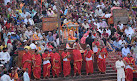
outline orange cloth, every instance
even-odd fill
[[[71,68],[70,64],[70,60],[71,59],[67,58],[68,61],[63,61],[63,72],[64,76],[70,75]],[[63,52],[61,55],[62,59],[66,58],[69,54],[70,56],[70,53],[68,51],[67,53]]]
[[[43,66],[43,77],[48,77],[46,76],[50,77],[50,74],[51,64],[49,63],[45,64]],[[43,62],[45,58],[50,57],[50,54],[46,54],[44,53],[42,54]]]
[[[51,57],[52,69],[52,75],[55,76],[55,75],[59,76],[60,71],[61,73],[61,69],[60,65],[61,67],[60,56],[58,53],[51,53]],[[58,62],[55,62],[56,59]]]
[[[9,76],[12,78],[14,78],[14,81],[16,81],[17,81],[18,77],[18,73],[13,73],[15,74],[9,73]],[[16,79],[17,80],[15,80],[15,79]]]
[[[128,67],[125,71],[126,79],[126,81],[133,81],[133,70],[129,68]],[[130,65],[131,67],[135,66],[135,63],[134,58],[130,57],[131,58],[125,57],[124,56],[123,61],[127,63],[128,65],[132,63],[134,65]]]
[[[81,70],[82,62],[82,56],[79,50],[78,49],[74,49],[73,51],[73,55],[74,63],[73,62],[74,68],[74,73],[79,72],[77,73],[81,74]]]
[[[34,63],[33,66],[33,74],[36,79],[40,79],[41,77],[41,62],[42,64],[41,55],[39,54],[33,54],[32,59]]]
[[[93,73],[93,61],[92,60],[93,60],[93,57],[92,60],[90,60],[88,61],[86,60],[86,73]],[[91,58],[93,53],[94,54],[93,51],[91,50],[87,52],[87,50],[84,52],[84,56],[85,58]],[[88,53],[88,54],[87,53]],[[87,55],[86,55],[87,54]]]
[[[29,68],[28,69],[28,73],[30,77],[31,75],[31,63],[27,62],[28,61],[32,61],[32,55],[29,53],[24,53],[22,59],[23,69]]]

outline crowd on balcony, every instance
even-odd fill
[[[86,49],[86,52],[84,52],[84,56],[88,58],[87,61],[91,61],[93,59],[87,57],[92,57],[92,54],[96,53],[105,52],[103,58],[107,57],[106,52],[111,53],[116,53],[120,50],[123,58],[129,56],[134,58],[135,64],[137,64],[137,7],[137,0],[0,0],[0,74],[1,76],[0,81],[22,81],[22,77],[26,81],[30,81],[31,78],[40,79],[41,75],[33,75],[35,74],[39,74],[39,72],[42,74],[41,69],[45,71],[51,69],[43,69],[48,67],[52,67],[52,70],[57,69],[59,65],[53,67],[55,58],[56,63],[60,63],[60,57],[64,58],[63,61],[67,64],[68,58],[72,57],[65,48],[63,54],[58,54],[58,48],[62,43],[59,37],[62,37],[63,33],[61,30],[57,29],[50,31],[46,32],[41,29],[40,25],[36,25],[42,23],[42,17],[56,17],[59,15],[61,21],[61,25],[65,24],[69,22],[73,22],[78,24],[78,33],[76,30],[73,36],[77,39],[73,46],[74,49],[79,49],[85,50],[81,46],[81,44],[87,44]],[[112,17],[112,9],[114,7],[128,10],[127,11],[128,17],[128,22],[123,23],[119,21],[115,24],[111,23],[107,20]],[[23,67],[18,67],[16,62],[18,58],[18,50],[25,50],[25,53],[22,58],[24,63]],[[28,50],[35,50],[34,55],[29,57]],[[81,76],[81,71],[74,68],[74,76],[77,71]],[[74,55],[75,56],[74,60],[83,60]],[[45,73],[45,77],[50,77],[50,74]],[[53,78],[56,74],[58,76],[60,75],[55,73],[57,72],[53,72]],[[93,71],[87,70],[87,75]],[[79,54],[79,51],[75,50],[73,52]],[[69,47],[69,44],[67,42],[66,47]],[[32,76],[30,71],[32,69],[33,74]],[[40,41],[32,40],[36,38]],[[91,53],[87,54],[87,49]],[[64,73],[67,71],[62,68]],[[28,63],[26,67],[25,65],[26,61]],[[33,65],[36,64],[41,68]],[[50,65],[43,66],[48,63]],[[38,68],[40,71],[34,70]],[[82,66],[80,63],[77,65]],[[101,72],[105,74],[105,71]],[[61,71],[59,69],[58,73]],[[100,49],[100,52],[97,50]],[[102,58],[101,56],[98,58]],[[69,74],[63,76],[67,76]],[[47,55],[50,54],[50,56]]]

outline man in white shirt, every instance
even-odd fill
[[[125,32],[126,36],[130,38],[131,40],[131,37],[134,33],[134,29],[133,31],[132,27],[127,27],[126,25],[126,28],[124,32]]]
[[[95,16],[97,17],[100,16],[98,17],[103,17],[105,15],[102,10],[102,8],[101,10],[98,6],[97,9],[95,11]]]
[[[86,20],[85,19],[83,24],[82,22],[82,26],[86,29],[90,27]]]
[[[28,69],[26,67],[26,70],[23,74],[23,81],[30,81],[30,79],[28,73]]]
[[[122,81],[120,80],[125,81],[125,71],[124,70],[125,66],[124,62],[123,62],[121,57],[119,57],[115,64],[117,71],[117,81]]]
[[[124,48],[122,48],[122,57],[126,57],[129,52],[130,55],[130,50],[127,46],[126,44]]]
[[[125,40],[124,41],[124,37],[122,37],[120,41],[119,39],[119,45],[122,47],[124,47],[125,44],[127,44]]]
[[[30,48],[33,49],[37,49],[36,44],[35,46],[35,41],[32,41],[31,45],[30,43]]]
[[[117,25],[121,31],[123,28],[123,24],[119,21],[118,20],[118,25]]]
[[[33,34],[33,32],[32,32],[30,27],[27,28],[29,29],[25,31],[25,36],[29,39]]]
[[[3,48],[3,50],[4,51],[0,52],[0,60],[3,65],[5,65],[7,70],[9,70],[9,67],[10,55],[7,51],[7,48]]]
[[[106,26],[106,33],[110,34],[108,35],[110,36],[111,35],[111,31],[108,26],[107,28]]]
[[[0,81],[11,81],[11,79],[9,75],[7,75],[7,71],[4,71],[4,75],[2,75],[2,78],[1,76]]]
[[[112,3],[115,4],[116,6],[120,6],[120,4],[118,0],[116,0]]]

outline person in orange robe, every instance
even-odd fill
[[[31,76],[31,69],[32,59],[32,55],[29,53],[27,48],[25,48],[25,52],[22,57],[23,70],[24,69],[28,68],[28,72],[30,78]]]
[[[32,55],[32,59],[33,65],[32,70],[33,68],[33,74],[34,78],[39,80],[41,77],[41,65],[42,61],[40,53],[39,55],[37,50],[35,50],[35,54]]]
[[[89,45],[87,45],[87,48],[84,53],[84,56],[86,60],[86,70],[87,76],[89,73],[93,73],[93,66],[94,54],[92,50],[91,50]]]
[[[52,70],[53,79],[54,78],[56,74],[58,78],[61,71],[61,68],[60,55],[57,53],[55,48],[53,48],[53,52],[51,54],[51,58]]]
[[[79,49],[77,49],[77,45],[74,45],[73,56],[74,64],[73,62],[74,68],[74,76],[75,78],[77,71],[80,76],[81,76],[81,72],[82,60],[83,60],[82,57],[81,53]]]
[[[128,52],[127,57],[124,57],[123,60],[126,66],[125,73],[126,77],[126,81],[133,81],[133,68],[135,65],[135,61],[133,57],[131,57],[131,56]]]
[[[70,56],[71,58],[70,54],[66,48],[65,47],[63,54],[62,52],[61,56],[63,60],[63,72],[65,78],[67,76],[70,75],[71,68],[70,61]]]
[[[101,46],[101,50],[98,54],[98,58],[97,62],[98,68],[101,73],[105,73],[106,71],[106,66],[105,61],[106,55],[105,57],[106,52],[103,51],[103,46]]]
[[[47,48],[42,55],[43,61],[43,77],[46,78],[46,77],[49,78],[50,76],[50,71],[51,67],[50,58],[51,58],[49,53],[48,52]]]

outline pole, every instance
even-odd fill
[[[59,6],[60,0],[57,0],[57,13],[58,25],[59,37],[59,44],[61,41],[60,28],[61,23],[60,16],[60,11]]]

